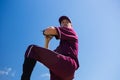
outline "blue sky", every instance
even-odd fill
[[[47,27],[50,26],[59,26],[58,19],[61,15],[66,15],[70,17],[72,21],[73,26],[78,35],[79,39],[79,54],[80,68],[76,71],[74,80],[120,80],[120,1],[118,0],[1,0],[0,3],[0,45],[1,43],[0,50],[0,80],[20,80],[20,76],[21,76],[24,53],[28,45],[33,44],[39,45],[40,46],[44,46],[44,36],[43,36],[41,31]],[[39,63],[38,62],[35,68],[31,77],[31,80],[49,80],[49,73],[47,68],[43,65]],[[59,43],[59,42],[54,39],[50,42],[50,49],[54,50]]]

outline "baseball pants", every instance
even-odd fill
[[[36,45],[30,45],[27,49],[25,53],[25,58],[30,59],[32,60],[30,61],[34,61],[33,64],[29,62],[29,61],[25,63],[25,62],[24,60],[23,69],[23,73],[24,73],[26,65],[29,63],[30,65],[35,65],[35,61],[38,61],[46,66],[50,71],[50,80],[72,80],[74,78],[74,74],[77,67],[77,65],[75,61],[75,60],[68,56],[65,56],[61,54],[58,54],[58,53],[42,47],[40,47]],[[31,68],[31,73],[32,71],[34,66]]]

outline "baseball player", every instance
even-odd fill
[[[46,28],[43,32],[43,34],[45,37],[45,47],[41,47],[36,45],[29,45],[25,53],[25,57],[23,65],[23,72],[21,76],[21,80],[30,80],[30,77],[34,67],[36,63],[36,61],[38,61],[43,64],[49,69],[50,73],[50,80],[73,80],[75,71],[77,70],[79,66],[78,57],[78,37],[72,26],[71,20],[66,16],[61,16],[59,19],[60,27],[54,27],[54,26]],[[54,37],[60,40],[60,42],[57,48],[54,50],[53,51],[48,49],[50,40]]]

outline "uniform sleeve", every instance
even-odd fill
[[[54,37],[56,37],[56,39],[67,40],[76,40],[77,38],[76,34],[73,29],[71,29],[64,27],[55,27],[57,31],[58,35]]]

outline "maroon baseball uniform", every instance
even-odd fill
[[[30,45],[27,50],[25,54],[25,57],[27,57],[38,61],[42,63],[47,67],[49,68],[50,72],[50,80],[72,80],[74,77],[74,73],[77,68],[78,70],[79,65],[78,58],[78,38],[75,32],[72,28],[62,27],[55,27],[57,31],[58,35],[59,36],[54,36],[57,38],[55,39],[60,39],[60,41],[59,45],[54,51],[34,45]]]

